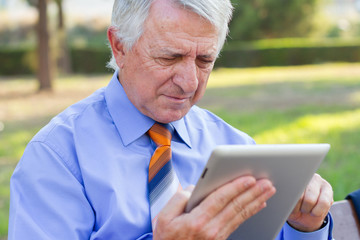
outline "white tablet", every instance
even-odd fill
[[[246,221],[236,229],[228,239],[255,240],[266,240],[275,239],[285,222],[307,185],[325,157],[330,148],[329,144],[267,144],[263,145],[225,145],[219,146],[214,149],[192,194],[186,207],[186,212],[190,212],[197,205],[209,194],[219,187],[236,178],[243,175],[253,175],[256,179],[265,178],[271,180],[277,191],[275,195],[267,201],[267,207]]]

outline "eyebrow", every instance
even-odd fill
[[[164,54],[172,57],[179,58],[177,57],[182,57],[187,55],[187,53],[177,53],[167,49],[162,49],[160,50],[161,54]],[[197,55],[197,58],[208,59],[214,59],[216,57],[215,54],[203,54],[201,55]]]
[[[188,53],[177,53],[177,51],[173,51],[168,49],[162,49],[161,48],[160,53],[163,54],[175,57],[181,57],[186,55]]]
[[[196,56],[204,59],[212,59],[216,57],[211,54],[207,54],[205,55],[200,55]]]

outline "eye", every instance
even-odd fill
[[[197,66],[200,68],[205,68],[203,69],[211,67],[213,65],[214,61],[209,59],[197,59],[196,62],[197,62]]]
[[[160,57],[156,59],[156,63],[157,62],[161,65],[167,66],[171,65],[177,61],[177,58],[175,57]]]
[[[172,62],[170,61],[174,61],[177,59],[175,58],[162,58],[163,61]]]

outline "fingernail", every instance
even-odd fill
[[[258,209],[259,211],[263,209],[267,206],[267,203],[265,202],[259,206]]]
[[[270,187],[270,186],[267,182],[263,182],[261,185],[261,189],[263,193],[264,192],[267,191]]]
[[[249,187],[252,186],[255,182],[255,180],[253,178],[249,178],[245,180],[244,185],[247,189]]]
[[[273,186],[269,189],[268,196],[271,197],[276,193],[276,188]]]

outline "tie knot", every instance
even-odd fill
[[[169,129],[171,126],[168,124],[164,125],[159,123],[155,123],[148,131],[148,134],[153,141],[154,141],[157,146],[161,145],[165,145],[170,146],[171,142],[172,135]]]

